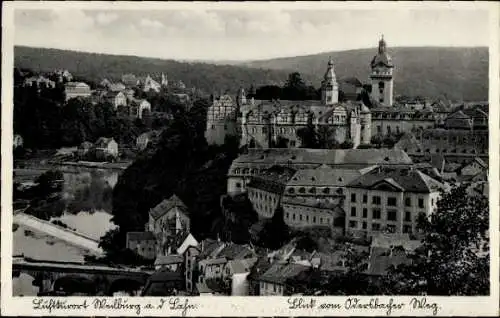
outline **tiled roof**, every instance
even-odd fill
[[[228,262],[228,259],[225,257],[221,257],[219,258],[214,258],[204,259],[199,262],[201,266],[202,265],[211,265],[224,264]]]
[[[243,245],[231,243],[225,246],[217,255],[217,257],[224,257],[228,259],[241,259],[245,258],[249,256],[253,256],[253,252],[247,245]]]
[[[258,258],[254,257],[255,258],[240,259],[232,260],[228,261],[227,267],[228,266],[230,267],[232,272],[236,274],[241,273],[245,273],[250,272],[250,271],[255,263],[257,262]]]
[[[261,274],[265,273],[271,266],[271,264],[268,259],[267,256],[262,256],[258,258],[258,259],[253,265],[250,271],[249,278],[250,279],[257,279],[259,278]]]
[[[271,283],[284,284],[290,279],[296,278],[302,273],[310,269],[310,267],[298,264],[291,263],[289,264],[273,263],[269,269],[263,274],[259,278],[260,281],[270,282]]]
[[[127,232],[126,237],[127,235],[127,241],[137,241],[142,240],[140,241],[149,240],[155,240],[155,237],[153,233],[151,232]]]
[[[380,164],[386,165],[395,164],[412,164],[411,160],[405,152],[399,149],[319,149],[297,148],[283,149],[285,148],[270,148],[268,149],[251,149],[245,154],[241,155],[233,161],[233,164],[245,163],[249,163],[253,164],[262,163],[273,165],[286,165],[321,164],[333,165],[356,164],[366,166]]]
[[[149,214],[155,219],[159,218],[160,217],[175,207],[179,207],[181,209],[185,212],[187,211],[187,208],[180,198],[178,198],[178,196],[174,194],[168,199],[163,200],[163,201],[150,210]]]
[[[345,255],[345,251],[338,250],[331,253],[313,252],[310,258],[312,266],[317,268],[323,271],[335,272],[340,271],[344,271],[347,269],[344,265]]]
[[[350,183],[347,187],[362,188],[371,188],[383,182],[386,182],[399,189],[402,191],[422,193],[428,193],[436,191],[444,187],[442,184],[414,168],[399,168],[379,167],[381,168],[375,169],[368,173],[363,175]]]
[[[158,256],[155,261],[154,264],[156,266],[166,265],[173,264],[183,263],[184,260],[182,255],[172,254],[173,255]]]
[[[314,207],[312,208],[331,210],[333,211],[339,209],[343,211],[336,203],[332,203],[328,202],[320,201],[315,198],[296,197],[288,196],[284,196],[282,200],[282,204],[291,205],[297,205],[307,207]]]
[[[251,187],[265,190],[270,192],[277,193],[282,193],[287,181],[295,174],[296,170],[291,168],[280,166],[274,166],[270,168],[260,172],[258,175],[253,177],[247,187]]]
[[[209,256],[215,251],[225,245],[224,244],[224,243],[211,239],[206,239],[201,242],[200,242],[199,246],[201,249],[201,253],[199,254],[199,258],[202,259]]]
[[[410,240],[409,235],[405,234],[395,234],[383,233],[379,233],[372,237],[371,247],[391,249],[391,248],[401,246],[407,251],[413,251],[422,244],[420,240]]]
[[[408,257],[406,252],[401,248],[394,248],[391,253],[391,249],[375,247],[377,248],[372,248],[369,259],[369,266],[366,272],[369,275],[385,275],[391,266],[396,266],[402,264],[407,264],[411,261]]]
[[[344,186],[360,176],[362,172],[356,169],[334,169],[327,165],[323,164],[315,169],[303,169],[296,172],[295,174],[287,184],[287,186]]]

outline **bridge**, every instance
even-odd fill
[[[90,296],[103,295],[112,296],[114,292],[121,291],[136,291],[142,288],[153,271],[149,271],[135,268],[121,267],[113,267],[100,264],[94,264],[71,262],[63,262],[26,258],[23,256],[14,256],[12,266],[12,277],[18,277],[21,273],[26,273],[34,278],[33,285],[39,286],[39,293],[45,293],[51,291],[64,291],[64,282],[70,280],[72,285],[71,288],[76,289],[79,282],[89,282],[95,291],[95,295],[88,295]]]
[[[101,256],[105,253],[103,251],[99,246],[99,241],[91,237],[73,230],[49,222],[24,213],[21,211],[16,211],[13,216],[13,222],[31,229],[38,231],[66,242],[72,245],[86,250],[90,255]]]

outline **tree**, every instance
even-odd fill
[[[450,192],[443,194],[442,199],[438,201],[436,212],[429,217],[421,216],[418,221],[418,227],[423,235],[422,245],[410,256],[412,263],[408,265],[402,265],[391,269],[387,286],[391,286],[391,292],[401,294],[471,296],[488,295],[490,287],[489,262],[489,208],[488,199],[483,195],[468,195],[466,185],[452,188]]]
[[[272,249],[277,249],[281,247],[288,241],[290,236],[290,232],[288,226],[284,222],[284,212],[282,207],[278,207],[275,212],[272,218],[264,224],[264,227],[262,231],[259,236],[259,241],[256,243],[261,246]]]

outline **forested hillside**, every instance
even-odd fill
[[[79,78],[83,78],[94,83],[99,83],[102,79],[119,80],[123,74],[132,73],[138,76],[144,76],[148,74],[159,79],[161,72],[166,73],[170,81],[182,80],[187,87],[195,87],[209,94],[213,92],[223,92],[227,89],[235,93],[240,86],[248,87],[251,83],[257,86],[266,85],[282,85],[286,80],[289,72],[285,71],[265,70],[234,66],[202,63],[192,63],[141,57],[112,55],[89,53],[52,49],[24,47],[15,47],[15,66],[19,68],[27,68],[36,71],[52,71],[56,69],[66,69]]]
[[[396,95],[444,97],[457,100],[488,100],[488,51],[487,47],[469,48],[407,47],[390,48],[388,50],[395,64],[394,87]],[[290,57],[249,62],[242,64],[250,67],[292,71],[298,71],[306,78],[314,81],[314,85],[318,85],[324,73],[330,55],[334,60],[336,73],[338,78],[355,76],[363,82],[368,80],[370,68],[369,64],[377,49],[373,48],[336,52],[330,52],[306,56]]]
[[[158,76],[162,72],[167,73],[170,80],[181,80],[189,87],[197,87],[206,93],[219,92],[227,90],[234,92],[241,86],[248,88],[252,84],[256,87],[266,85],[283,85],[292,71],[299,71],[307,84],[319,87],[329,56],[334,59],[337,78],[356,76],[363,82],[367,82],[370,69],[368,64],[377,49],[363,49],[355,50],[241,63],[240,65],[222,65],[218,63],[181,62],[161,59],[88,53],[51,49],[23,47],[15,47],[15,66],[41,71],[51,71],[55,69],[67,69],[75,75],[99,83],[103,78],[118,79],[125,73],[134,73],[139,76],[149,74]],[[477,48],[449,48],[422,47],[418,48],[388,48],[395,64],[395,95],[424,96],[474,101],[488,99],[488,49],[483,47]]]

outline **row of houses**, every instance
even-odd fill
[[[324,294],[331,293],[334,286],[319,286],[319,276],[325,283],[331,277],[345,273],[348,269],[348,250],[341,245],[337,245],[333,251],[322,251],[316,250],[309,252],[298,248],[298,239],[293,239],[278,250],[271,251],[246,244],[236,244],[210,239],[198,241],[189,233],[173,254],[156,257],[155,266],[157,273],[171,273],[171,275],[163,275],[163,286],[174,285],[177,290],[187,295],[213,296],[220,295],[243,296],[249,295],[272,296],[288,296],[296,294],[311,293],[312,288],[315,294]],[[380,233],[374,238],[369,246],[349,245],[352,250],[366,255],[363,261],[366,265],[366,270],[361,274],[374,279],[386,274],[390,266],[409,263],[408,255],[418,247],[420,242],[411,240],[406,236]],[[165,289],[158,296],[172,295],[171,290]],[[146,290],[145,295],[150,296],[154,295]]]
[[[446,174],[430,164],[414,164],[402,149],[391,149],[312,150],[308,149],[253,149],[237,158],[233,163],[228,174],[228,196],[234,196],[245,193],[261,219],[271,219],[278,208],[283,208],[283,220],[290,228],[299,229],[318,227],[329,228],[336,235],[352,235],[357,237],[368,238],[382,231],[400,234],[417,235],[416,225],[419,214],[430,215],[436,208],[441,192],[447,189],[450,183],[467,179],[487,182],[488,165],[481,158],[475,157],[456,168],[454,175]]]

